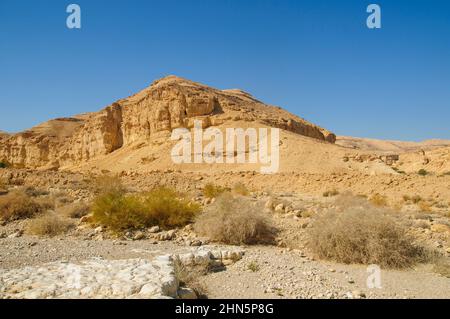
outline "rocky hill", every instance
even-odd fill
[[[220,90],[174,76],[169,76],[156,81],[152,85],[136,94],[115,102],[98,112],[79,115],[69,118],[61,118],[48,121],[30,129],[16,134],[0,134],[0,160],[8,162],[17,167],[55,169],[79,165],[108,155],[115,151],[134,145],[149,143],[152,139],[179,127],[192,127],[195,119],[201,119],[205,126],[219,126],[229,121],[250,122],[265,126],[275,127],[317,140],[332,143],[336,141],[336,135],[278,107],[266,105],[242,90]]]

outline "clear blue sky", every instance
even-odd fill
[[[264,102],[281,106],[292,112],[339,134],[387,139],[418,140],[433,138],[450,138],[450,0],[353,0],[329,1],[237,0],[158,1],[44,0],[38,1],[0,0],[0,130],[19,131],[51,118],[98,110],[116,100],[134,93],[150,84],[153,80],[171,73],[219,88],[242,88]],[[369,30],[366,26],[366,6],[371,3],[379,3],[382,9],[382,30]],[[82,30],[69,30],[66,26],[66,6],[71,3],[80,4],[82,11]]]

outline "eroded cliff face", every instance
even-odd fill
[[[68,118],[52,120],[24,132],[12,135],[0,134],[0,160],[8,162],[15,166],[34,168],[55,168],[79,164],[113,152],[118,149],[131,144],[149,141],[160,132],[169,131],[181,127],[191,128],[195,119],[201,119],[205,127],[219,125],[228,121],[257,121],[261,123],[334,144],[336,138],[334,134],[285,111],[278,107],[268,106],[255,99],[249,94],[239,90],[218,90],[174,76],[170,76],[154,82],[151,86],[132,96],[118,101],[98,112]]]

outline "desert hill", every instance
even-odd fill
[[[450,145],[450,141],[430,141],[422,143],[394,142],[342,137],[336,138],[335,134],[286,111],[279,107],[265,104],[241,89],[221,90],[175,76],[169,76],[154,82],[147,88],[131,96],[117,101],[97,112],[76,115],[70,118],[58,118],[38,125],[26,131],[15,134],[0,134],[0,160],[10,163],[14,166],[36,169],[60,169],[76,171],[148,172],[154,170],[181,170],[205,172],[248,171],[258,171],[261,164],[235,164],[231,165],[209,164],[173,164],[169,153],[176,142],[170,140],[171,131],[176,128],[192,128],[195,120],[202,120],[204,127],[216,127],[223,131],[227,128],[270,127],[280,128],[280,172],[327,173],[361,172],[367,174],[396,173],[391,167],[392,163],[381,155],[423,150],[433,150],[437,147]],[[423,166],[423,159],[416,156],[405,157],[406,170]],[[440,166],[434,163],[436,157],[432,156],[430,169]]]
[[[0,158],[16,166],[34,168],[56,168],[76,166],[110,154],[115,151],[142,143],[146,143],[161,136],[165,136],[176,127],[192,127],[194,119],[201,119],[205,127],[219,126],[228,121],[256,122],[267,126],[276,127],[318,140],[334,143],[335,135],[328,131],[287,112],[280,108],[264,104],[255,99],[249,94],[239,90],[219,90],[174,76],[170,76],[154,82],[151,86],[127,98],[119,100],[98,112],[66,118],[54,119],[20,133],[9,135],[0,135]]]
[[[419,142],[399,141],[381,140],[377,139],[363,138],[343,136],[338,136],[336,140],[336,144],[346,147],[360,150],[376,152],[383,153],[399,153],[414,152],[422,150],[426,151],[431,150],[437,148],[446,147],[450,146],[450,141],[437,139],[427,140]]]

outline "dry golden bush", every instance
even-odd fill
[[[6,190],[8,189],[6,180],[4,178],[0,178],[0,189],[2,190]]]
[[[237,183],[233,186],[232,191],[233,193],[239,195],[244,196],[248,196],[250,192],[249,191],[247,187],[242,183]]]
[[[102,175],[94,178],[93,179],[93,184],[92,186],[94,190],[97,194],[118,193],[123,193],[127,192],[121,180],[118,176],[112,175]]]
[[[375,194],[371,196],[370,199],[369,199],[372,204],[379,207],[387,206],[388,204],[386,196],[379,194]]]
[[[33,197],[37,197],[42,196],[49,195],[49,192],[45,190],[39,189],[32,186],[27,186],[29,187],[24,187],[23,191],[24,191],[26,195]]]
[[[31,220],[30,221],[27,227],[27,233],[34,235],[41,236],[49,236],[51,237],[62,234],[68,231],[68,230],[75,225],[69,220],[61,217],[53,213],[49,213]]]
[[[90,206],[87,204],[83,202],[78,202],[76,203],[72,203],[58,208],[57,211],[60,214],[70,218],[80,218],[87,215],[88,214],[90,210]]]
[[[433,266],[433,271],[445,277],[450,278],[450,262],[442,257],[436,260]]]
[[[228,244],[238,245],[243,244],[270,244],[274,242],[277,231],[273,225],[268,214],[264,213],[264,209],[249,199],[241,196],[236,197],[229,193],[225,193],[218,197],[214,204],[207,208],[205,212],[199,215],[194,226],[195,231],[199,234],[210,238],[211,240]]]
[[[175,276],[179,283],[180,287],[186,287],[192,289],[199,299],[207,299],[207,290],[205,286],[201,282],[201,278],[210,272],[210,267],[209,263],[205,262],[198,264],[188,266],[184,265],[178,258],[174,260],[174,270]]]
[[[411,197],[411,201],[415,204],[416,204],[422,201],[423,200],[421,196],[417,195],[413,195],[415,196]]]
[[[417,204],[419,208],[422,212],[432,212],[432,208],[431,205],[424,201],[421,201]]]
[[[43,207],[34,199],[25,194],[23,191],[12,191],[7,194],[0,197],[0,219],[6,221],[10,221],[20,219],[29,218],[42,211]]]
[[[397,202],[393,204],[391,205],[393,206],[391,206],[394,211],[397,212],[401,212],[404,206],[404,203],[402,202]]]
[[[417,262],[426,261],[427,253],[425,249],[415,244],[404,226],[398,224],[386,209],[374,206],[367,202],[362,203],[358,200],[351,200],[346,204],[342,204],[335,210],[330,210],[319,215],[308,231],[309,239],[308,243],[310,250],[320,258],[350,264],[354,263],[365,264],[377,264],[382,267],[395,268],[409,267]]]
[[[41,197],[38,197],[34,199],[36,203],[40,206],[42,211],[53,210],[55,207],[55,200],[53,196],[45,196]]]

